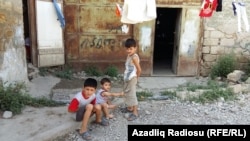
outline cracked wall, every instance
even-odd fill
[[[23,23],[23,19],[22,12],[23,14],[22,4],[22,0],[0,0],[0,55],[0,83],[4,84],[6,85],[10,83],[23,82],[28,82],[27,73],[26,55],[25,50],[24,44]]]
[[[222,11],[218,12],[214,11],[212,17],[206,18],[203,19],[203,26],[204,30],[201,55],[202,54],[200,65],[200,76],[208,76],[211,70],[211,68],[216,61],[219,56],[232,52],[236,54],[238,68],[243,69],[246,65],[249,59],[250,45],[250,32],[245,30],[247,29],[242,18],[241,21],[241,32],[238,32],[238,21],[239,15],[234,15],[233,4],[232,6],[232,1],[223,1]],[[248,22],[250,19],[250,2],[245,2],[247,16]]]

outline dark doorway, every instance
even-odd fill
[[[173,53],[175,36],[176,21],[177,14],[180,10],[177,8],[157,8],[157,17],[155,25],[155,38],[154,45],[153,64],[153,75],[174,75],[172,68],[173,57]]]
[[[31,49],[29,30],[29,22],[28,9],[28,5],[27,0],[22,0],[23,6],[23,15],[24,33],[26,53],[27,62],[29,62],[27,63],[31,62]]]

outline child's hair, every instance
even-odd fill
[[[125,47],[128,48],[132,47],[136,47],[136,41],[132,38],[130,38],[126,40],[125,43]]]
[[[109,78],[102,78],[100,82],[101,84],[102,85],[107,82],[110,83],[111,83],[111,82]]]
[[[92,87],[96,89],[97,87],[97,81],[95,79],[91,78],[87,78],[84,83],[84,87]]]

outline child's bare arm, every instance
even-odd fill
[[[139,58],[135,57],[132,58],[133,63],[135,66],[137,70],[136,75],[137,73],[137,78],[139,78],[141,74],[141,67],[139,62]]]
[[[123,92],[115,93],[108,92],[104,92],[103,95],[108,96],[123,96],[125,94]]]

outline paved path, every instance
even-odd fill
[[[35,141],[33,140],[39,141],[48,140],[54,137],[63,135],[70,131],[74,130],[78,125],[67,112],[67,106],[66,106],[48,108],[50,107],[39,108],[27,107],[24,109],[22,114],[17,115],[10,119],[6,119],[0,118],[0,141],[16,141],[20,140],[31,141]],[[192,77],[141,77],[138,84],[139,90],[148,89],[153,90],[158,89],[162,89],[172,87],[176,87],[179,85],[189,82],[195,82],[199,83],[203,81]],[[33,79],[29,84],[30,94],[34,96],[49,96],[52,91],[52,87],[60,81],[57,77],[47,76],[45,77],[38,77]]]

